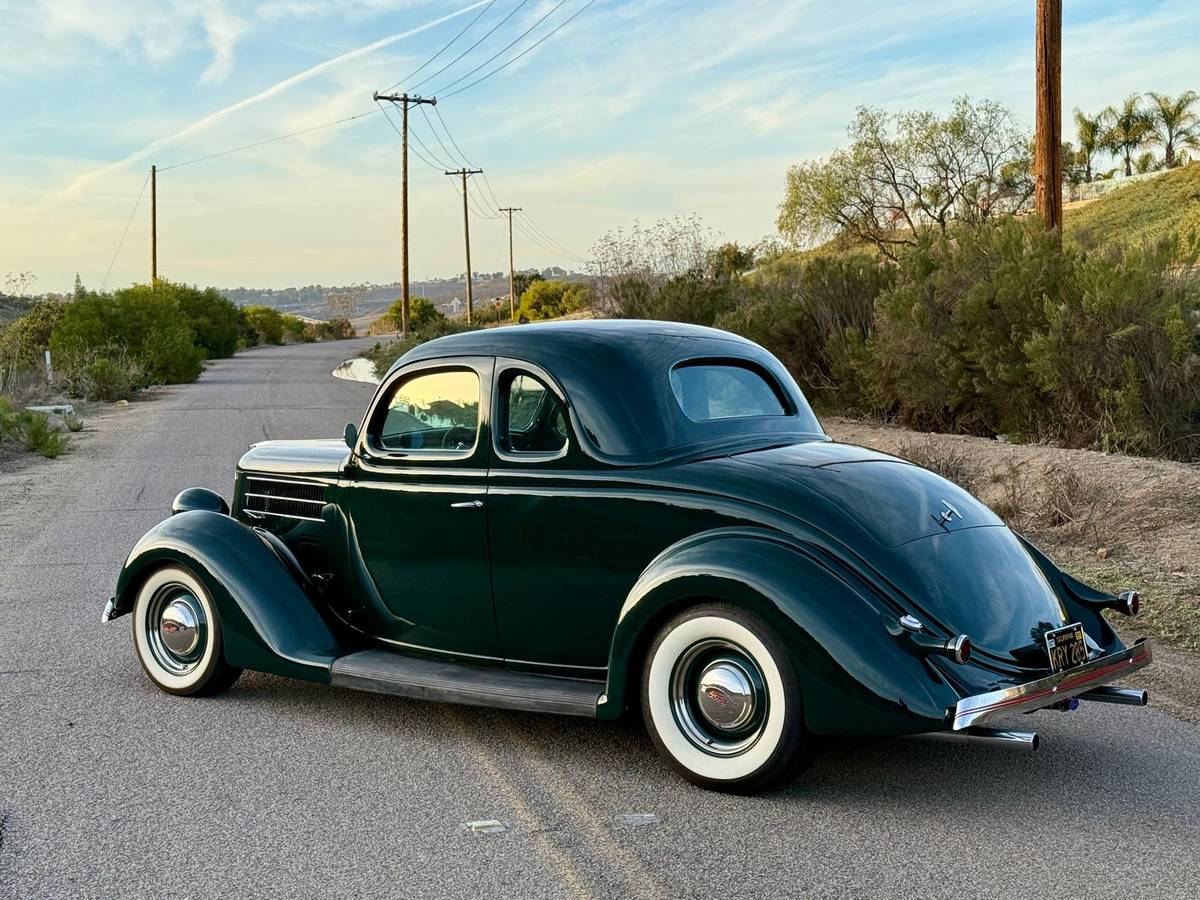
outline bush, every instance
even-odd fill
[[[228,358],[236,352],[239,336],[239,312],[233,303],[222,296],[213,287],[201,290],[197,287],[160,281],[155,284],[155,293],[168,292],[175,297],[195,336],[195,341],[204,353],[205,358],[214,359]]]
[[[68,368],[77,365],[78,360],[103,348],[102,352],[124,351],[136,360],[150,383],[187,383],[195,380],[200,374],[204,351],[195,343],[195,335],[180,305],[176,291],[166,282],[162,282],[153,290],[147,285],[137,285],[106,295],[88,294],[68,304],[61,320],[54,329],[50,341],[52,351],[61,364]]]
[[[317,332],[315,327],[292,315],[282,314],[281,318],[284,340],[291,342],[314,342],[317,338]]]
[[[591,304],[591,291],[586,283],[552,280],[539,280],[532,283],[521,295],[517,312],[517,318],[531,321],[555,318],[586,308]]]
[[[427,331],[411,333],[406,339],[390,341],[386,344],[376,343],[372,349],[364,353],[364,357],[371,360],[374,364],[376,375],[382,378],[394,362],[411,349],[429,340],[451,334],[474,330],[475,328],[443,316],[441,320],[430,326]]]
[[[241,317],[248,329],[253,332],[254,340],[251,346],[261,343],[267,344],[280,345],[284,342],[284,333],[285,329],[284,318],[277,310],[271,307],[260,305],[254,305],[241,308]]]
[[[927,239],[901,258],[896,285],[879,296],[874,330],[857,370],[877,408],[921,429],[964,431],[977,434],[1012,433],[1070,444],[1194,459],[1200,452],[1200,370],[1198,318],[1200,284],[1195,273],[1196,246],[1174,239],[1141,249],[1089,254],[1070,248],[1060,252],[1055,239],[1036,222],[1009,220],[975,229],[957,228],[947,238]]]
[[[28,452],[36,452],[47,458],[56,458],[66,451],[69,441],[66,435],[52,424],[47,414],[24,410],[17,414],[23,440],[24,449]]]
[[[738,306],[718,316],[714,325],[740,334],[766,347],[790,369],[813,403],[830,410],[862,406],[863,397],[855,370],[872,327],[876,297],[894,280],[894,269],[869,253],[854,253],[843,256],[802,257],[794,254],[783,255],[759,267],[739,288],[743,295]]]
[[[422,332],[438,326],[446,317],[432,302],[425,298],[410,298],[409,319],[410,330],[414,332]],[[394,301],[385,313],[373,322],[368,330],[368,334],[374,335],[397,332],[402,329],[403,321],[402,298]]]
[[[354,337],[355,333],[352,323],[346,317],[334,317],[315,326],[315,338],[321,340],[340,340]]]

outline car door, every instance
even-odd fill
[[[476,357],[421,362],[400,371],[382,387],[360,437],[358,458],[344,481],[351,553],[355,552],[367,595],[363,610],[363,630],[398,645],[462,655],[499,658],[500,652],[492,601],[487,536],[486,480],[489,457],[488,415],[493,359]]]
[[[583,451],[571,424],[568,399],[546,370],[518,360],[497,359],[494,381],[493,458],[488,480],[488,516],[495,609],[505,660],[514,667],[553,668],[584,676],[602,674],[607,664],[613,629],[625,598],[645,566],[668,544],[716,521],[709,511],[655,485],[652,477],[600,465]]]

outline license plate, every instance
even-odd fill
[[[1089,658],[1082,625],[1076,623],[1071,625],[1045,633],[1044,638],[1052,672],[1059,672],[1085,664]]]

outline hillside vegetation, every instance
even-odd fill
[[[1063,229],[1067,237],[1087,247],[1109,244],[1134,244],[1161,239],[1171,233],[1200,232],[1200,162],[1173,170],[1154,178],[1119,189],[1097,200],[1066,212]]]

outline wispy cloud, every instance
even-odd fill
[[[307,68],[272,85],[265,89],[206,115],[177,131],[151,142],[117,161],[82,173],[67,185],[46,198],[52,202],[62,201],[72,197],[94,180],[121,170],[131,164],[147,158],[155,152],[183,139],[201,133],[226,118],[242,110],[279,95],[299,84],[319,76],[334,68],[432,28],[484,5],[488,0],[477,0],[469,5],[420,25],[342,53]]]

